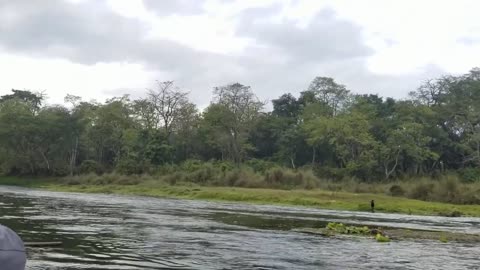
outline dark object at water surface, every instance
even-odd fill
[[[62,244],[62,242],[26,242],[24,243],[26,247],[44,247],[61,246]]]

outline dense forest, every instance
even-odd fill
[[[352,178],[364,181],[375,181],[416,176],[436,176],[447,173],[456,173],[466,181],[478,181],[480,177],[480,69],[473,69],[467,75],[449,76],[428,80],[410,93],[408,98],[400,100],[372,95],[356,95],[332,78],[316,77],[298,97],[288,93],[272,100],[272,107],[259,100],[251,87],[236,83],[213,88],[213,99],[208,107],[201,111],[188,98],[188,92],[178,87],[172,81],[160,82],[153,89],[147,90],[144,98],[133,100],[126,96],[112,98],[103,103],[82,101],[80,97],[69,95],[65,98],[65,105],[45,106],[43,94],[22,90],[14,90],[0,99],[0,164],[2,173],[8,175],[42,175],[63,176],[95,172],[99,174],[114,171],[121,174],[153,174],[163,167],[177,164],[210,162],[221,168],[247,166],[255,169],[278,166],[296,169],[308,166],[320,177],[330,179]]]

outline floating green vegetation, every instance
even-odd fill
[[[380,229],[370,229],[369,227],[365,226],[348,226],[342,223],[331,222],[327,224],[326,229],[329,234],[336,234],[359,235],[364,236],[375,235],[376,242],[390,242],[390,238],[383,233]]]
[[[340,234],[345,234],[366,235],[370,235],[371,232],[369,228],[366,226],[361,227],[357,226],[347,226],[342,223],[339,223],[331,222],[327,224],[326,228],[330,231]]]
[[[387,236],[383,235],[379,233],[377,233],[375,237],[376,241],[379,242],[390,242],[390,238]]]
[[[383,242],[409,240],[417,241],[422,240],[428,240],[439,241],[443,243],[455,242],[480,244],[480,234],[473,234],[442,231],[443,232],[437,231],[415,230],[400,228],[385,228],[381,229],[375,228],[370,228],[369,231],[376,241]],[[353,226],[346,226],[340,223],[329,223],[326,227],[320,228],[303,228],[295,229],[295,231],[310,234],[329,237],[344,232],[352,231],[342,228],[351,227]],[[356,235],[358,236],[369,237],[369,235]],[[383,237],[376,237],[378,233]],[[384,239],[388,237],[388,240]]]
[[[448,237],[447,239],[446,235],[442,234],[439,239],[440,241],[440,242],[444,243],[448,243]]]

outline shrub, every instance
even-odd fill
[[[138,176],[125,176],[121,175],[115,182],[116,184],[123,185],[136,185],[140,183],[141,182]]]
[[[263,185],[262,180],[261,182],[261,177],[254,172],[251,168],[240,168],[231,171],[226,174],[225,179],[225,184],[229,186],[250,187],[262,187]]]
[[[405,190],[399,185],[398,185],[395,184],[390,187],[389,192],[391,196],[396,196],[396,197],[400,196],[404,196],[405,194]]]
[[[56,176],[65,176],[70,174],[70,169],[69,165],[64,162],[55,162],[55,164],[53,164],[51,173]]]
[[[423,200],[427,200],[431,198],[432,192],[433,194],[434,185],[430,180],[430,182],[421,180],[423,181],[420,182],[415,184],[413,188],[410,192],[409,197],[415,199]]]
[[[66,185],[78,185],[82,184],[82,183],[78,177],[73,177],[66,179],[65,182]]]
[[[185,161],[180,165],[180,169],[183,171],[188,172],[193,172],[198,170],[204,166],[204,162],[203,164],[202,161],[194,159],[190,159]]]
[[[349,178],[349,174],[348,170],[344,168],[340,168],[324,166],[315,166],[313,169],[314,173],[318,178],[329,179],[337,180],[338,181],[343,180]]]
[[[155,167],[154,169],[150,169],[150,172],[152,175],[161,176],[172,174],[176,172],[180,171],[180,167],[174,164],[163,164],[163,165]]]
[[[78,169],[78,171],[80,174],[84,174],[93,173],[100,174],[104,173],[104,169],[102,165],[97,162],[93,160],[84,160],[80,165]]]
[[[462,199],[461,203],[466,204],[480,204],[480,188],[475,188],[473,187],[469,189],[462,194]]]
[[[201,184],[205,184],[214,180],[216,172],[215,171],[211,164],[205,164],[201,167],[200,167],[196,170],[186,174],[185,177],[185,181]]]
[[[166,175],[163,178],[164,181],[171,185],[175,185],[179,182],[180,182],[184,181],[185,177],[185,174],[182,172],[174,172],[174,173]]]
[[[436,185],[435,192],[435,199],[441,201],[454,203],[461,199],[461,195],[459,193],[459,188],[460,184],[458,179],[450,176],[443,179]]]
[[[474,168],[468,167],[470,168],[465,168],[459,171],[460,176],[463,181],[472,183],[473,182],[480,182],[480,168]]]
[[[307,189],[311,189],[318,188],[320,184],[320,180],[315,176],[312,170],[307,170],[303,171],[303,188]]]
[[[139,161],[133,158],[131,158],[125,157],[127,158],[122,158],[117,164],[115,170],[120,173],[128,175],[139,174],[145,173],[148,167],[141,161]]]
[[[266,161],[261,159],[251,159],[246,162],[246,165],[253,169],[255,173],[256,172],[264,174],[268,169],[269,170],[278,166],[276,163],[270,161]]]
[[[356,181],[354,181],[353,187],[354,187],[353,191],[356,193],[371,193],[372,191],[372,185],[371,185],[364,183],[360,183]]]

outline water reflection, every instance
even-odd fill
[[[377,223],[423,228],[467,231],[473,233],[480,232],[480,219],[426,217],[315,210],[300,208],[261,206],[176,200],[167,200],[122,196],[60,193],[1,187],[0,206],[0,222],[16,230],[25,241],[61,241],[63,246],[56,248],[43,248],[29,249],[28,269],[348,269],[478,269],[480,249],[474,245],[452,243],[444,244],[437,241],[426,241],[418,242],[404,241],[382,244],[366,239],[343,239],[315,237],[291,232],[290,228],[323,226],[328,221],[335,220],[360,224]]]

